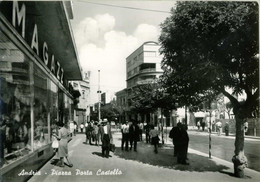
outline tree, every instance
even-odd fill
[[[119,112],[115,106],[115,102],[114,100],[110,102],[110,103],[103,106],[102,106],[100,110],[101,110],[101,117],[104,118],[108,119],[108,121],[115,121],[115,120],[119,114]]]
[[[139,85],[133,88],[132,91],[131,100],[131,104],[130,108],[131,112],[135,113],[146,114],[154,112],[156,109],[157,108],[153,107],[155,87],[155,83],[151,83],[149,84],[145,84]]]
[[[162,110],[167,110],[176,109],[176,102],[174,99],[174,95],[171,95],[165,92],[167,91],[162,87],[162,80],[160,79],[156,79],[151,83],[147,84],[139,85],[134,88],[133,89],[133,94],[131,100],[132,105],[131,108],[132,112],[143,114],[146,114],[154,112],[159,108]]]
[[[244,129],[243,125],[247,118],[252,117],[254,112],[258,107],[259,99],[259,67],[258,26],[258,6],[257,2],[178,2],[175,9],[172,9],[171,14],[161,25],[162,31],[159,40],[162,46],[161,52],[164,56],[162,63],[164,82],[168,92],[178,95],[179,102],[183,104],[197,104],[206,97],[210,95],[215,96],[221,93],[227,97],[231,102],[236,122],[235,154],[233,158],[235,176],[244,177],[244,169],[247,164],[247,160],[244,154]],[[239,102],[235,96],[243,93],[247,96],[245,102]],[[227,90],[232,90],[232,93]]]

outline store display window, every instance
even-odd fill
[[[33,136],[34,144],[34,149],[37,149],[47,144],[48,144],[49,139],[48,124],[48,110],[47,108],[48,94],[47,84],[48,80],[46,74],[43,73],[37,65],[34,65],[33,77],[34,79],[34,138]]]
[[[7,36],[0,31],[0,99],[0,125],[1,129],[0,132],[1,136],[0,147],[1,167],[4,165],[16,160],[23,156],[27,154],[31,151],[30,144],[31,120],[30,114],[31,108],[31,104],[32,94],[30,84],[32,80],[30,80],[30,68],[31,64],[27,56],[26,56],[9,40]]]
[[[50,112],[50,122],[51,130],[51,134],[57,134],[58,132],[58,128],[57,124],[58,120],[58,88],[54,82],[50,81],[50,103],[49,101],[50,105],[49,104]],[[50,138],[53,140],[54,140],[54,137]]]

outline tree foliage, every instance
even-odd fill
[[[250,117],[252,111],[258,105],[256,101],[259,96],[258,90],[259,88],[259,76],[258,41],[258,4],[255,2],[178,2],[176,8],[172,10],[172,15],[165,20],[161,25],[162,31],[159,40],[162,46],[161,52],[164,56],[163,61],[164,77],[164,82],[169,92],[179,95],[179,101],[184,104],[198,104],[206,95],[212,95],[213,98],[220,93],[222,93],[229,98],[234,108],[242,106],[232,94],[237,94],[246,93],[248,98],[245,104],[248,109],[245,111],[246,117]],[[231,88],[234,93],[230,94],[225,89]]]
[[[155,82],[147,84],[139,85],[134,88],[133,87],[133,92],[131,101],[132,105],[131,108],[132,112],[136,112],[138,113],[145,114],[156,111],[159,108],[168,109],[166,110],[175,109],[176,107],[176,101],[174,95],[169,95],[171,94],[166,93],[166,91],[162,86],[160,80],[155,80]]]
[[[119,115],[120,114],[117,106],[115,101],[113,99],[110,103],[105,105],[101,107],[100,112],[101,110],[101,117],[103,118],[107,118],[109,122],[110,121],[115,121],[115,120]]]
[[[163,78],[165,87],[169,93],[176,94],[180,103],[186,105],[195,105],[204,100],[211,100],[221,93],[230,99],[235,116],[236,127],[235,154],[232,159],[236,176],[243,177],[244,175],[243,169],[247,166],[247,160],[244,154],[244,129],[243,125],[247,118],[252,117],[259,106],[259,39],[258,6],[258,2],[228,2],[212,1],[204,2],[186,1],[177,3],[176,9],[172,9],[172,15],[165,20],[161,25],[162,31],[159,40],[162,46],[161,52],[164,56],[162,63],[164,71]],[[246,95],[246,100],[241,103],[235,95],[243,93]],[[231,94],[227,89],[233,90]]]

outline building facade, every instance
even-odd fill
[[[159,44],[155,42],[146,42],[143,44],[126,58],[126,70],[127,76],[126,74],[127,89],[129,89],[140,84],[146,84],[152,81],[162,75],[163,71],[161,68],[161,65],[162,57],[159,52],[159,48],[160,48]]]
[[[78,97],[78,102],[75,108],[74,109],[74,120],[77,124],[78,126],[82,123],[84,124],[89,121],[90,121],[90,81],[90,71],[86,72],[84,72],[82,81],[72,81],[70,82],[74,90],[75,90],[79,91],[80,95],[79,99]]]
[[[120,123],[124,123],[127,119],[127,98],[128,100],[127,95],[127,89],[122,89],[124,90],[121,90],[117,92],[116,93],[116,103],[119,113],[118,122]]]
[[[150,41],[144,43],[126,58],[126,74],[127,72],[126,79],[127,84],[126,93],[127,97],[126,120],[132,120],[130,119],[139,120],[143,120],[146,122],[157,120],[154,115],[145,115],[143,119],[139,118],[142,116],[131,113],[129,108],[131,105],[132,89],[138,85],[147,84],[155,81],[155,79],[159,78],[159,76],[163,74],[163,70],[161,68],[162,54],[161,56],[159,52],[160,46],[157,42]]]
[[[16,175],[24,169],[26,171],[35,171],[51,157],[53,156],[51,133],[55,123],[59,121],[67,124],[69,120],[73,120],[73,97],[69,89],[68,80],[82,80],[81,68],[79,63],[76,49],[70,25],[70,21],[73,17],[71,2],[53,1],[24,1],[0,1],[0,89],[1,95],[0,100],[1,148],[1,181],[24,181],[29,177],[28,175],[20,176]]]

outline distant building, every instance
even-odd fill
[[[162,57],[159,52],[160,45],[158,43],[154,42],[146,42],[143,44],[126,58],[126,66],[127,76],[126,74],[127,82],[127,89],[129,89],[135,86],[142,84],[146,84],[153,81],[161,75],[162,75],[163,71],[161,68],[161,65]]]
[[[126,115],[127,109],[127,89],[122,89],[124,90],[121,90],[117,92],[116,93],[116,104],[119,111],[119,117],[118,119],[119,123],[122,123],[126,121],[127,119],[127,113]]]
[[[77,108],[75,108],[74,115],[74,121],[76,121],[79,126],[82,123],[84,123],[90,120],[90,109],[89,105],[90,99],[90,84],[89,86],[90,71],[87,72],[84,72],[84,76],[83,81],[73,81],[69,82],[71,83],[74,90],[78,90],[80,92],[81,96],[80,96],[78,101]]]
[[[150,83],[155,81],[156,78],[160,78],[158,77],[163,74],[163,70],[161,68],[162,54],[161,56],[159,52],[160,46],[157,42],[150,41],[144,43],[126,58],[126,69],[127,73],[126,78],[127,85],[126,92],[127,97],[126,108],[126,118],[124,119],[128,120],[133,119],[147,122],[151,121],[153,122],[157,122],[157,116],[149,114],[142,116],[134,114],[132,114],[128,111],[130,111],[129,107],[131,106],[132,88],[133,88],[139,85],[146,84]]]
[[[115,97],[115,96],[114,92],[111,92],[108,91],[101,93],[101,105],[103,105],[103,106],[111,102]]]

